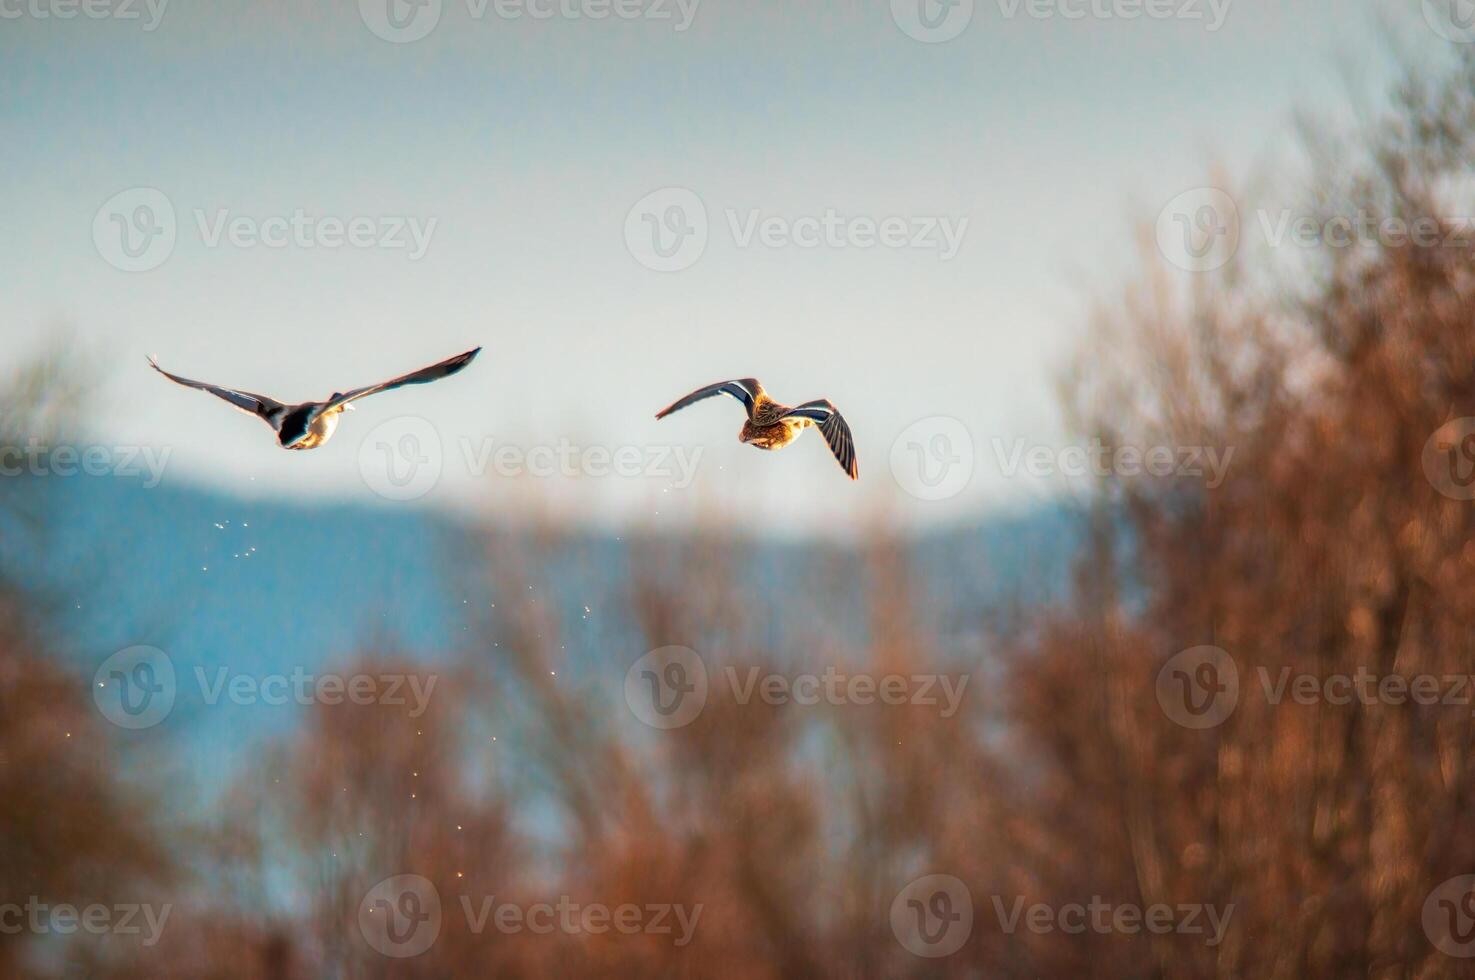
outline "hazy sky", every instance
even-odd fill
[[[94,433],[104,443],[169,451],[166,480],[203,480],[261,494],[337,494],[356,501],[412,496],[415,506],[543,502],[597,519],[664,520],[751,504],[781,526],[834,529],[881,505],[921,522],[1035,499],[1050,487],[1002,469],[999,449],[1062,444],[1051,374],[1079,333],[1087,301],[1132,266],[1131,218],[1151,218],[1176,193],[1206,184],[1214,161],[1245,169],[1288,140],[1291,109],[1337,105],[1347,83],[1338,65],[1375,90],[1387,70],[1371,1],[1149,0],[1180,18],[1125,18],[1139,0],[964,0],[952,9],[905,0],[800,6],[720,0],[376,0],[299,4],[0,0],[0,214],[7,369],[61,328],[104,369]],[[299,401],[381,379],[481,343],[484,356],[459,378],[362,402],[324,450],[282,453],[265,426],[204,395],[172,386],[146,368],[146,353],[178,373]],[[713,400],[656,424],[653,412],[701,383],[756,374],[781,401],[831,397],[855,429],[862,481],[851,485],[813,432],[776,456],[738,445],[739,406]],[[1442,45],[1415,4],[1388,5],[1386,17],[1407,36]],[[965,460],[971,438],[972,479],[905,476],[939,459]],[[608,475],[591,446],[640,475]],[[559,450],[584,476],[530,475],[561,465]]]

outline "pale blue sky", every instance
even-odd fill
[[[1292,109],[1339,106],[1346,84],[1338,60],[1374,92],[1388,73],[1374,10],[1414,44],[1442,45],[1412,4],[1235,0],[1218,32],[1197,21],[1006,17],[1006,0],[978,0],[966,29],[947,43],[920,43],[897,27],[889,3],[865,0],[802,12],[784,4],[703,0],[684,33],[667,21],[472,18],[466,0],[445,0],[436,29],[415,43],[391,43],[370,32],[357,3],[332,3],[306,16],[286,4],[168,4],[153,32],[141,20],[37,19],[59,0],[3,0],[0,24],[0,220],[7,334],[0,370],[20,360],[60,325],[105,367],[99,440],[170,448],[168,480],[204,480],[262,494],[334,494],[375,500],[359,468],[361,442],[379,424],[406,413],[430,419],[445,449],[441,479],[417,504],[565,507],[596,520],[667,521],[755,502],[791,527],[834,528],[881,507],[922,523],[1035,499],[1052,487],[1001,473],[991,439],[1061,445],[1052,371],[1078,335],[1086,302],[1132,267],[1132,217],[1150,217],[1175,194],[1207,183],[1215,161],[1244,172],[1289,140]],[[145,353],[177,373],[300,400],[377,380],[481,343],[487,351],[461,378],[364,402],[324,450],[281,453],[263,425],[147,371]],[[737,405],[709,402],[657,424],[653,412],[697,385],[752,373],[784,401],[830,396],[854,427],[863,480],[850,485],[813,434],[773,457],[736,444]],[[423,258],[388,249],[208,246],[195,212],[261,220],[299,210],[317,217],[434,220]],[[828,208],[845,217],[968,220],[959,249],[946,261],[933,249],[739,246],[726,218],[822,216]],[[677,490],[672,477],[475,477],[465,460],[494,444],[703,449],[691,486]],[[940,502],[901,493],[888,462],[894,440],[913,423],[935,415],[958,419],[975,441],[975,475],[964,491]],[[674,185],[695,191],[709,215],[709,243],[696,263],[675,273],[648,270],[626,248],[626,213],[649,192]],[[93,240],[94,217],[110,197],[135,186],[160,190],[176,211],[177,241],[161,266],[139,273],[113,268]]]

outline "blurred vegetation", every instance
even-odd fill
[[[179,860],[160,830],[155,800],[121,777],[121,762],[111,726],[94,710],[86,682],[69,668],[44,626],[58,612],[40,598],[31,583],[0,578],[0,843],[0,906],[26,906],[34,897],[50,904],[70,903],[80,907],[97,903],[164,901],[178,883]],[[66,356],[59,344],[0,384],[0,453],[40,448],[34,458],[44,460],[45,450],[74,429],[86,394],[76,358]],[[0,544],[12,558],[17,550],[44,547],[44,496],[16,491],[34,478],[27,465],[19,474],[0,477]],[[12,914],[0,921],[0,977],[33,975],[39,969],[29,933]],[[68,954],[72,971],[96,976],[127,960],[131,951],[112,936],[108,942],[75,946]]]

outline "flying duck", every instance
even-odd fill
[[[657,413],[657,420],[696,402],[720,394],[731,396],[744,404],[748,417],[739,434],[739,441],[767,450],[777,450],[794,441],[803,429],[816,424],[841,467],[853,481],[859,475],[851,430],[835,406],[828,399],[810,401],[794,407],[785,406],[771,399],[756,379],[746,378],[716,383],[696,390]]]
[[[334,394],[326,401],[289,405],[259,394],[209,384],[177,376],[161,369],[152,355],[148,358],[150,365],[163,376],[178,384],[208,392],[251,414],[258,416],[276,431],[279,445],[289,450],[305,450],[319,447],[328,441],[336,429],[339,417],[344,410],[353,410],[352,402],[369,395],[409,385],[422,384],[453,375],[467,366],[482,349],[478,347],[440,362],[382,383]]]

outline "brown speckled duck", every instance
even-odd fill
[[[794,407],[782,405],[770,398],[756,379],[746,378],[712,384],[689,394],[657,413],[656,418],[660,419],[693,403],[720,394],[730,395],[744,404],[748,417],[739,434],[739,441],[767,450],[780,449],[797,439],[802,430],[812,425],[817,426],[841,467],[851,479],[858,479],[858,469],[851,430],[834,405],[826,399],[813,400]]]
[[[327,442],[335,431],[342,411],[353,409],[352,402],[366,396],[408,385],[427,383],[457,373],[469,364],[480,351],[479,347],[386,382],[332,395],[327,401],[288,405],[265,396],[191,380],[164,371],[151,356],[148,361],[154,369],[175,383],[211,393],[240,409],[261,418],[276,431],[279,443],[284,449],[301,450],[316,448]]]

